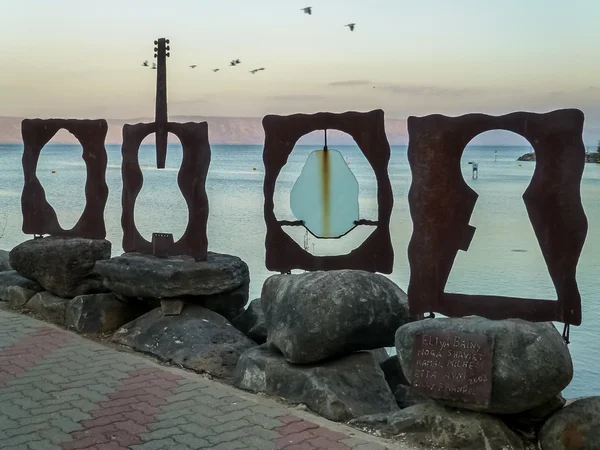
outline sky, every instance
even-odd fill
[[[169,114],[249,117],[302,112],[384,109],[387,117],[397,118],[434,113],[453,115],[474,112],[498,114],[521,110],[541,112],[573,106],[586,112],[586,137],[600,139],[600,2],[596,0],[429,0],[119,0],[87,1],[77,0],[1,0],[0,34],[3,38],[0,77],[0,116],[135,118],[153,116],[156,72],[140,65],[145,60],[153,61],[154,38],[170,38],[171,56],[167,61]],[[228,67],[229,60],[239,58],[242,62],[238,67]],[[310,17],[300,10],[307,5],[314,8]],[[267,69],[252,76],[248,70],[260,67]],[[357,24],[354,32],[343,26],[351,21]]]

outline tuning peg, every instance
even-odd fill
[[[167,39],[165,40],[166,44],[169,44],[171,42],[169,41],[171,40]]]
[[[166,47],[166,51],[170,51],[170,46],[167,45]]]
[[[157,54],[155,52],[154,54],[154,58],[157,58]]]
[[[154,45],[158,45],[158,41],[156,39],[154,42]]]
[[[170,52],[167,52],[166,55],[166,57],[170,57]]]

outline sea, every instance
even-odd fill
[[[521,197],[532,177],[536,162],[517,162],[518,156],[533,150],[525,146],[484,146],[468,145],[464,152],[461,165],[465,181],[480,195],[470,222],[477,229],[469,250],[458,254],[445,292],[553,299],[556,295]],[[259,297],[263,283],[272,273],[265,268],[265,226],[263,216],[263,177],[262,146],[242,145],[212,145],[211,162],[207,182],[210,212],[208,224],[209,251],[238,255],[248,264],[251,276],[250,299]],[[583,324],[572,328],[570,346],[574,367],[574,379],[563,394],[569,398],[600,394],[600,216],[600,165],[586,164],[581,187],[582,201],[589,224],[587,239],[577,267],[577,279],[582,298]],[[136,202],[135,216],[138,229],[150,241],[152,232],[172,232],[176,240],[182,235],[187,223],[187,207],[177,185],[177,176],[182,157],[180,144],[169,144],[166,170],[155,169],[155,147],[144,144],[139,153],[145,183]],[[80,146],[49,143],[42,151],[37,171],[50,204],[56,209],[62,228],[70,228],[75,224],[85,205],[84,189],[86,173]],[[392,146],[389,172],[394,194],[394,205],[391,228],[395,257],[394,271],[389,277],[404,290],[408,288],[409,274],[407,248],[413,228],[407,198],[412,179],[405,146]],[[20,198],[23,185],[22,144],[0,144],[0,248],[9,249],[32,236],[22,234]],[[110,192],[105,214],[107,237],[112,243],[113,256],[122,254],[121,209],[121,154],[119,145],[107,145],[108,163],[106,177]],[[358,148],[354,146],[329,146],[341,152],[359,183],[360,218],[375,220],[377,216],[376,185],[374,173]],[[299,226],[285,229],[300,245],[317,255],[344,254],[357,247],[374,229],[361,225],[339,240],[318,240]],[[317,146],[297,145],[280,175],[276,186],[275,211],[279,220],[295,220],[289,205],[291,189],[309,155]],[[472,179],[472,161],[478,162],[479,178]],[[562,333],[562,324],[555,325]]]

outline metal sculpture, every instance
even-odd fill
[[[570,109],[541,114],[519,112],[501,116],[471,114],[459,117],[436,115],[408,118],[409,145],[408,157],[412,173],[412,183],[409,193],[409,202],[414,228],[408,250],[411,276],[408,291],[408,296],[411,314],[437,312],[452,317],[470,315],[478,315],[492,319],[519,318],[531,321],[558,321],[574,325],[581,325],[581,300],[576,281],[576,267],[587,233],[587,221],[581,201],[580,186],[585,160],[585,149],[582,139],[584,117],[582,111]],[[478,196],[465,182],[460,169],[460,160],[465,147],[477,134],[496,129],[511,131],[527,139],[534,148],[536,155],[536,168],[530,184],[523,195],[525,205],[557,294],[557,301],[482,295],[466,295],[443,292],[458,250],[467,251],[476,229],[468,224]]]
[[[46,234],[54,236],[75,237],[94,239],[104,239],[106,235],[104,211],[108,197],[108,187],[105,180],[107,161],[105,143],[108,127],[106,120],[48,119],[26,119],[22,121],[21,128],[24,147],[22,162],[24,173],[24,186],[21,199],[23,219],[23,233],[37,236]],[[45,191],[36,175],[37,166],[42,149],[61,128],[73,134],[83,147],[83,159],[86,165],[87,175],[85,190],[86,203],[83,213],[73,228],[66,230],[60,226],[56,212],[46,199]]]
[[[266,238],[266,266],[269,270],[287,272],[293,269],[318,270],[353,269],[385,273],[392,273],[394,255],[391,241],[389,225],[393,203],[392,189],[387,170],[390,156],[390,147],[384,130],[384,113],[380,109],[366,113],[348,112],[342,114],[326,113],[319,113],[311,115],[299,114],[288,116],[269,115],[264,117],[265,143],[263,158],[265,168],[264,191],[265,200],[264,213],[267,231]],[[302,221],[278,221],[274,212],[274,193],[277,179],[280,173],[299,138],[313,131],[328,129],[339,130],[352,136],[372,167],[377,181],[378,199],[378,218],[375,222],[364,220],[357,221],[355,225],[372,225],[377,226],[372,234],[357,248],[345,255],[327,256],[315,256],[303,249],[283,230],[283,226],[303,226]]]
[[[210,160],[210,146],[208,138],[208,126],[206,122],[196,123],[180,123],[168,122],[167,113],[166,78],[166,59],[169,55],[169,41],[163,38],[155,41],[155,56],[157,60],[157,86],[155,123],[124,125],[122,151],[123,160],[122,167],[123,188],[122,201],[123,208],[121,221],[124,234],[123,239],[123,249],[127,252],[136,252],[150,254],[161,257],[177,255],[191,255],[197,260],[205,260],[207,255],[208,241],[206,232],[208,216],[208,199],[205,186]],[[178,184],[189,210],[188,224],[182,237],[175,243],[171,233],[154,233],[152,242],[143,238],[136,227],[134,213],[136,199],[142,187],[143,177],[138,158],[139,149],[143,139],[152,133],[156,133],[157,169],[165,168],[168,132],[179,138],[183,149],[183,158],[178,177]]]

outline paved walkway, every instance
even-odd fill
[[[77,449],[102,450],[134,449],[139,450],[170,449],[277,449],[296,450],[329,449],[382,450],[386,448],[398,448],[352,429],[279,404],[269,399],[243,392],[185,371],[159,365],[148,358],[115,350],[32,318],[0,310],[0,449],[63,450]]]

